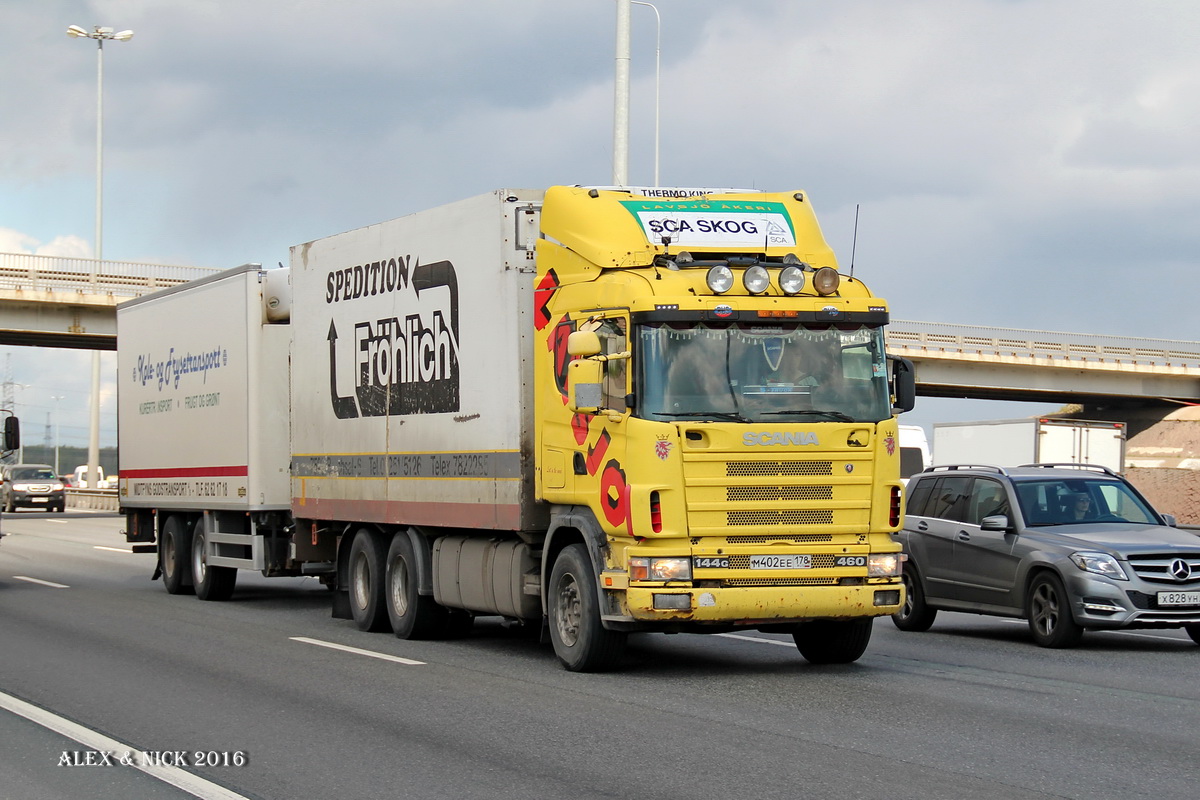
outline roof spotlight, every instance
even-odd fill
[[[798,266],[786,266],[779,272],[779,285],[781,290],[787,295],[795,295],[803,290],[805,283],[805,276],[802,268]]]
[[[753,294],[759,294],[766,291],[770,285],[770,276],[766,269],[760,265],[756,265],[746,269],[743,274],[743,284],[747,291]]]
[[[728,291],[732,288],[734,281],[734,276],[732,270],[726,265],[720,264],[712,267],[707,271],[706,280],[709,289],[716,294],[722,294]]]
[[[820,267],[816,272],[813,278],[813,285],[818,294],[823,295],[830,295],[835,293],[838,289],[840,281],[840,276],[836,269],[829,267]]]

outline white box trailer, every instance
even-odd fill
[[[1100,465],[1123,473],[1126,436],[1124,423],[1047,418],[1034,418],[933,424],[933,464],[983,464],[1001,466],[1013,466],[1032,463],[1067,463]]]
[[[291,273],[294,316],[306,322],[292,327],[292,494],[296,518],[341,520],[519,531],[546,527],[546,504],[535,503],[533,368],[534,258],[541,191],[515,190],[492,193],[293,247]]]

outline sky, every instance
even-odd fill
[[[1194,341],[1200,338],[1196,270],[1200,257],[1200,3],[1183,0],[661,0],[660,76],[655,80],[656,22],[651,8],[633,6],[630,184],[654,184],[655,85],[658,89],[660,183],[807,191],[838,258],[891,304],[893,318]],[[0,0],[7,36],[0,54],[0,252],[94,256],[97,46],[65,35],[68,25],[134,30],[134,39],[104,47],[104,258],[211,267],[287,263],[289,246],[496,189],[612,183],[615,1],[595,0]],[[78,351],[0,348],[27,440],[39,444],[54,419],[62,444],[87,444],[90,355]],[[1024,416],[1053,406],[921,398],[908,423]],[[101,444],[115,443],[115,356],[102,358]]]

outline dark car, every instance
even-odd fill
[[[41,508],[61,512],[65,511],[65,487],[51,466],[38,464],[10,464],[0,469],[0,505],[6,511],[11,512],[20,507]]]
[[[1047,464],[1008,468],[975,466],[936,466],[911,477],[904,526],[896,536],[908,557],[904,570],[907,600],[892,619],[901,630],[924,631],[932,625],[939,609],[1027,619],[1035,642],[1044,647],[1072,647],[1087,629],[1182,628],[1200,644],[1200,537],[1174,527],[1174,519],[1159,515],[1128,481],[1105,467]]]

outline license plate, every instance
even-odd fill
[[[750,569],[810,569],[812,565],[812,556],[808,554],[791,554],[787,555],[750,555]]]
[[[49,498],[45,497],[32,497],[31,500],[36,503],[43,503],[48,502]]]
[[[1200,605],[1200,591],[1190,591],[1186,592],[1157,592],[1157,602],[1160,607],[1167,606],[1195,606]]]

